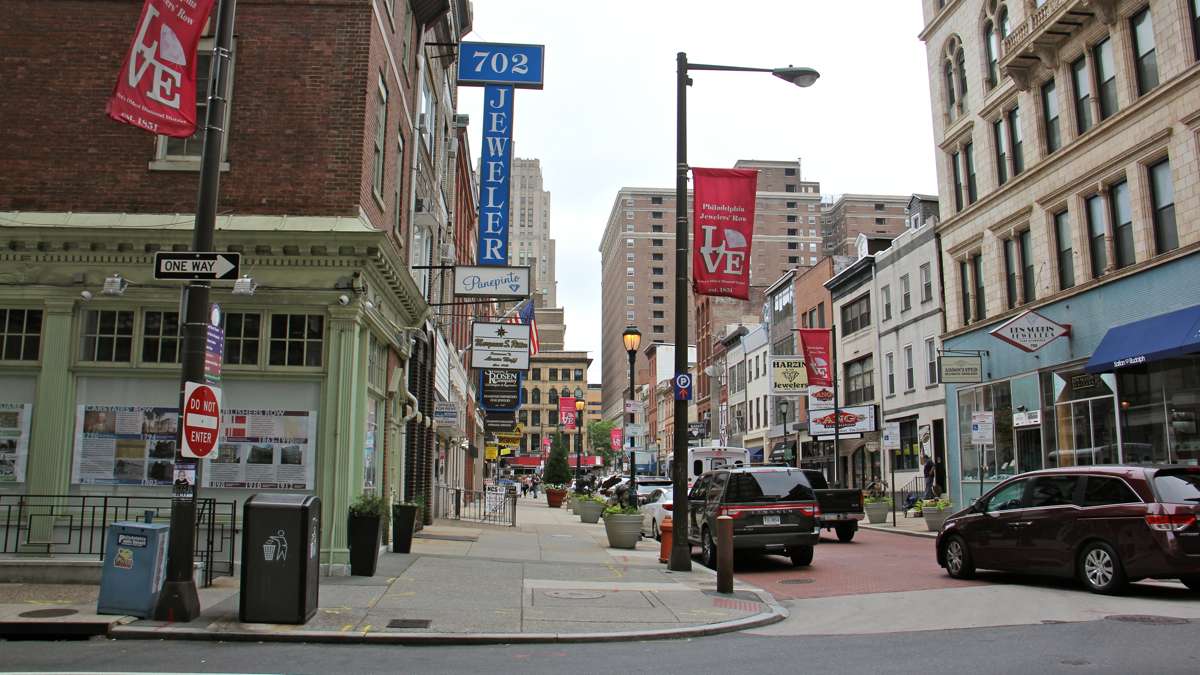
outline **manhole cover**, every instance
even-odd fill
[[[395,619],[390,621],[387,625],[388,628],[427,628],[430,626],[431,620],[421,619]]]
[[[27,611],[18,615],[23,618],[59,618],[73,615],[78,613],[77,610],[61,608],[55,608],[51,609],[43,609]]]
[[[1190,620],[1182,618],[1152,615],[1111,615],[1104,618],[1108,620],[1123,622],[1157,625],[1170,625],[1187,624]]]
[[[792,585],[805,584],[813,583],[815,579],[807,578],[793,578],[781,580],[779,583],[782,584]]]
[[[575,591],[565,590],[563,591],[548,591],[543,594],[549,598],[572,600],[590,600],[599,599],[605,596],[605,593],[601,592]]]

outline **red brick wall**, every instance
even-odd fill
[[[303,0],[239,0],[237,12],[234,83],[228,146],[229,171],[222,173],[220,212],[357,215],[361,204],[374,219],[380,216],[373,200],[362,200],[364,176],[369,189],[371,156],[362,153],[369,146],[366,102],[373,97],[378,69],[367,66],[385,60],[369,2],[336,0],[316,4]],[[0,28],[0,80],[5,86],[0,101],[0,144],[8,155],[0,167],[0,210],[135,212],[193,212],[199,173],[151,171],[155,142],[153,135],[107,118],[103,110],[136,27],[141,3],[130,0],[5,0]],[[389,127],[398,128],[400,96],[393,96],[397,111],[389,116]],[[385,189],[394,184],[394,160],[389,160]],[[389,151],[395,152],[395,131],[389,134]]]

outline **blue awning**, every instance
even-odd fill
[[[1085,368],[1088,373],[1110,372],[1126,367],[1134,366],[1191,353],[1200,352],[1200,305],[1160,315],[1109,329],[1089,360]]]

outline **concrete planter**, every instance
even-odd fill
[[[641,536],[642,518],[641,514],[625,515],[611,514],[604,517],[605,527],[610,548],[634,549]]]
[[[579,503],[577,511],[583,523],[594,524],[598,522],[604,508],[603,505],[592,500],[577,500]]]
[[[952,512],[948,509],[940,511],[927,508],[923,510],[922,514],[929,531],[934,532],[939,532],[948,516]]]
[[[890,511],[890,505],[885,502],[880,502],[876,503],[868,503],[863,506],[869,523],[874,524],[880,524],[885,522]]]

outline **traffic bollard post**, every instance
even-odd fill
[[[729,516],[718,516],[717,521],[717,589],[718,593],[733,594],[733,519]]]

